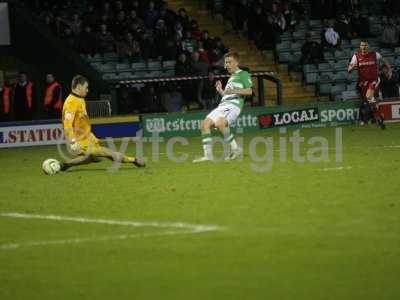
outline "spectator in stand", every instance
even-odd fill
[[[181,53],[179,56],[175,66],[175,76],[179,77],[186,76],[191,76],[193,75],[193,71],[190,63],[187,59],[187,57],[185,53]],[[194,90],[193,82],[188,80],[183,81],[179,82],[179,86],[182,93],[184,105],[189,109],[191,100],[195,98],[194,95],[195,95]]]
[[[357,10],[355,10],[351,18],[351,25],[353,29],[356,36],[356,37],[361,38],[365,38],[370,36],[370,29],[369,20],[359,14],[361,13]]]
[[[208,72],[208,66],[204,61],[200,60],[200,56],[198,52],[193,52],[191,56],[192,61],[191,62],[191,66],[193,74],[197,76],[206,76]],[[202,93],[204,82],[203,80],[196,80],[195,82],[194,80],[194,85],[196,92],[196,98],[199,105],[205,107],[202,100]]]
[[[394,19],[390,18],[387,23],[385,23],[383,28],[381,42],[383,47],[389,48],[393,48],[397,46],[399,41],[399,31],[396,26]]]
[[[125,35],[122,39],[117,42],[117,53],[120,60],[120,61],[125,60],[129,60],[129,62],[140,60],[141,56],[141,52],[140,45],[138,41],[134,39],[132,34],[128,32]]]
[[[217,37],[215,37],[214,40],[214,45],[210,53],[209,52],[210,62],[211,64],[216,66],[223,67],[224,67],[224,62],[223,64],[224,59],[224,55],[228,50],[224,45],[222,42],[221,38]]]
[[[144,23],[147,28],[153,28],[153,27],[158,19],[159,17],[159,12],[155,9],[155,5],[153,1],[150,1],[147,9],[144,16]]]
[[[197,50],[198,47],[197,42],[195,39],[193,39],[190,31],[186,31],[185,33],[185,37],[182,42],[182,50],[187,53],[190,54]]]
[[[274,14],[270,14],[268,18],[269,23],[273,25],[272,26],[275,30],[281,34],[286,30],[286,21],[282,13],[278,11],[276,11],[272,13]]]
[[[44,94],[44,106],[46,113],[47,119],[61,119],[61,114],[63,103],[62,87],[56,80],[54,75],[50,73],[46,75],[46,88]]]
[[[208,52],[203,46],[203,41],[200,40],[198,43],[198,48],[197,52],[199,53],[200,59],[206,63],[208,65],[210,65],[210,62]]]
[[[91,56],[93,57],[97,51],[97,48],[96,43],[97,45],[96,35],[92,32],[92,28],[88,25],[86,25],[84,29],[78,37],[77,46],[79,52],[86,55],[90,57]]]
[[[216,81],[214,72],[210,69],[208,72],[208,77],[204,82],[204,83],[201,96],[204,108],[208,110],[216,107],[217,105],[217,94],[215,86],[216,85]]]
[[[174,26],[174,34],[175,36],[179,36],[179,38],[181,41],[184,37],[184,32],[182,24],[178,22],[176,22]]]
[[[234,17],[232,21],[233,25],[233,29],[238,32],[239,32],[243,31],[245,27],[249,17],[250,11],[250,5],[249,0],[239,0],[234,2],[233,7],[233,13]]]
[[[209,34],[208,30],[203,30],[202,35],[201,41],[202,41],[204,48],[206,51],[210,51],[213,47],[214,43],[213,39],[209,36]]]
[[[380,79],[381,81],[379,85],[382,96],[384,99],[389,98],[397,98],[400,96],[399,93],[399,74],[391,69],[384,65],[382,74],[380,75]]]
[[[141,26],[143,26],[144,23],[143,20],[138,17],[136,10],[131,10],[127,19],[128,27],[130,27],[130,25],[136,23],[140,25]]]
[[[75,12],[72,16],[72,18],[68,25],[69,25],[69,29],[70,27],[72,32],[75,36],[79,35],[82,29],[82,22],[78,14],[76,13]]]
[[[155,50],[157,54],[157,57],[163,57],[163,54],[167,46],[168,40],[169,40],[169,36],[168,29],[164,20],[163,19],[159,19],[155,27],[154,34],[154,44],[156,49]]]
[[[190,30],[190,23],[189,16],[187,14],[186,10],[184,8],[180,8],[178,11],[178,14],[176,18],[179,23],[181,24],[185,32],[186,31]]]
[[[63,34],[61,36],[65,43],[67,43],[70,48],[76,48],[76,38],[73,33],[70,27],[66,27],[64,30]]]
[[[324,60],[323,49],[321,45],[317,42],[312,40],[311,34],[307,32],[306,36],[306,40],[301,49],[302,56],[300,62],[301,60],[301,64],[316,64],[320,63]]]
[[[341,38],[342,39],[350,40],[355,37],[350,20],[343,14],[341,14],[338,20],[335,25],[335,30],[339,35]]]
[[[112,30],[113,37],[118,39],[119,38],[125,34],[128,29],[128,23],[126,18],[125,13],[123,10],[119,10],[121,11],[118,11],[116,18],[113,23]]]
[[[191,27],[190,29],[192,37],[197,41],[201,40],[202,34],[202,33],[196,20],[192,20],[191,23]]]
[[[145,10],[142,4],[137,0],[133,0],[130,6],[130,9],[136,11],[137,15],[140,19],[143,19],[144,17],[144,12]]]
[[[267,18],[263,12],[261,6],[257,6],[254,11],[250,15],[248,23],[248,38],[254,41],[256,45],[259,49],[262,49],[264,45],[264,37],[271,36],[272,20],[271,18]],[[276,37],[272,37],[273,40]]]
[[[334,22],[335,21],[331,20],[328,22],[328,26],[326,28],[324,35],[324,39],[326,43],[326,46],[330,48],[340,48],[340,37],[338,33],[338,32],[335,31],[334,26]]]
[[[166,23],[167,28],[172,28],[174,24],[175,20],[175,13],[168,8],[168,3],[166,2],[164,2],[161,9],[160,10],[159,19],[165,20],[163,21]]]
[[[20,72],[18,76],[18,81],[14,84],[12,97],[13,101],[13,107],[14,117],[16,121],[21,121],[32,120],[34,108],[36,103],[35,95],[34,86],[32,82],[28,80],[27,74],[24,72]]]
[[[100,27],[103,23],[104,24],[108,27],[106,28],[111,28],[113,24],[112,25],[111,17],[107,16],[109,15],[103,14],[100,18],[99,25]]]
[[[109,32],[106,24],[102,24],[101,26],[100,24],[100,32],[96,35],[97,40],[98,50],[100,54],[104,55],[104,53],[113,52],[115,48],[114,45],[114,39],[111,33]]]
[[[9,81],[4,79],[3,86],[0,86],[0,122],[12,121],[11,120],[11,116],[12,100],[11,95],[12,97],[12,88]]]
[[[106,2],[103,3],[101,14],[102,16],[106,15],[110,20],[113,16],[113,13],[110,3],[106,1]]]
[[[162,52],[162,60],[176,60],[177,54],[178,54],[176,45],[175,44],[173,39],[169,39],[165,48]]]
[[[133,113],[134,107],[133,109],[134,99],[127,86],[126,85],[122,85],[119,91],[120,92],[120,96],[118,98],[118,112],[121,114],[128,114]]]
[[[95,9],[94,5],[90,5],[89,4],[88,9],[82,18],[82,23],[87,26],[89,26],[93,29],[96,25],[99,17],[97,12]]]

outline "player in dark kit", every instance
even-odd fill
[[[361,94],[362,98],[362,103],[360,111],[361,124],[367,122],[371,113],[376,122],[380,127],[381,129],[385,129],[384,119],[378,108],[375,97],[379,90],[379,85],[380,81],[379,76],[379,63],[381,60],[390,71],[391,67],[390,64],[377,52],[373,51],[369,51],[368,41],[361,41],[360,46],[360,50],[354,54],[348,67],[348,72],[351,72],[354,68],[358,69],[359,79],[358,77],[357,87]]]

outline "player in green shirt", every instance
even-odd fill
[[[213,160],[212,149],[211,127],[215,127],[220,131],[224,138],[225,143],[228,143],[230,147],[229,155],[225,159],[235,159],[242,153],[242,149],[239,148],[234,138],[234,136],[230,131],[230,126],[235,123],[243,108],[245,97],[252,95],[252,81],[249,72],[239,69],[239,55],[235,52],[229,52],[224,55],[225,63],[225,67],[231,75],[224,89],[223,90],[221,81],[216,82],[216,90],[222,97],[219,106],[209,113],[202,124],[202,141],[204,153],[204,156],[194,160],[193,162],[200,162]]]

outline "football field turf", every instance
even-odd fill
[[[309,129],[300,131],[307,141],[300,146],[303,155],[311,150],[307,142],[314,136],[325,137],[329,143],[328,162],[298,162],[292,159],[293,147],[287,149],[287,161],[280,161],[278,131],[265,131],[264,136],[273,138],[273,161],[268,172],[256,172],[255,168],[266,165],[266,161],[252,162],[249,145],[256,135],[244,136],[245,154],[242,161],[193,164],[190,160],[201,153],[200,138],[191,138],[188,145],[175,146],[175,155],[188,153],[189,159],[179,164],[166,158],[166,143],[159,144],[159,159],[149,159],[145,170],[126,165],[111,173],[109,161],[78,167],[54,176],[45,176],[41,170],[41,162],[48,157],[59,158],[56,146],[0,150],[0,299],[307,299],[352,299],[400,299],[400,184],[400,126],[390,124],[384,132],[372,125],[367,127],[352,126],[343,128],[343,161],[337,161],[335,129]],[[260,142],[257,149],[258,159],[266,151]],[[147,143],[144,150],[146,156],[151,157],[151,145]],[[294,130],[289,130],[284,138],[288,140]],[[128,150],[135,151],[132,142]]]

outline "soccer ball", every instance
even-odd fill
[[[42,168],[43,172],[47,175],[53,175],[59,172],[61,168],[60,162],[59,161],[55,159],[49,158],[50,159],[46,159],[42,164]]]

